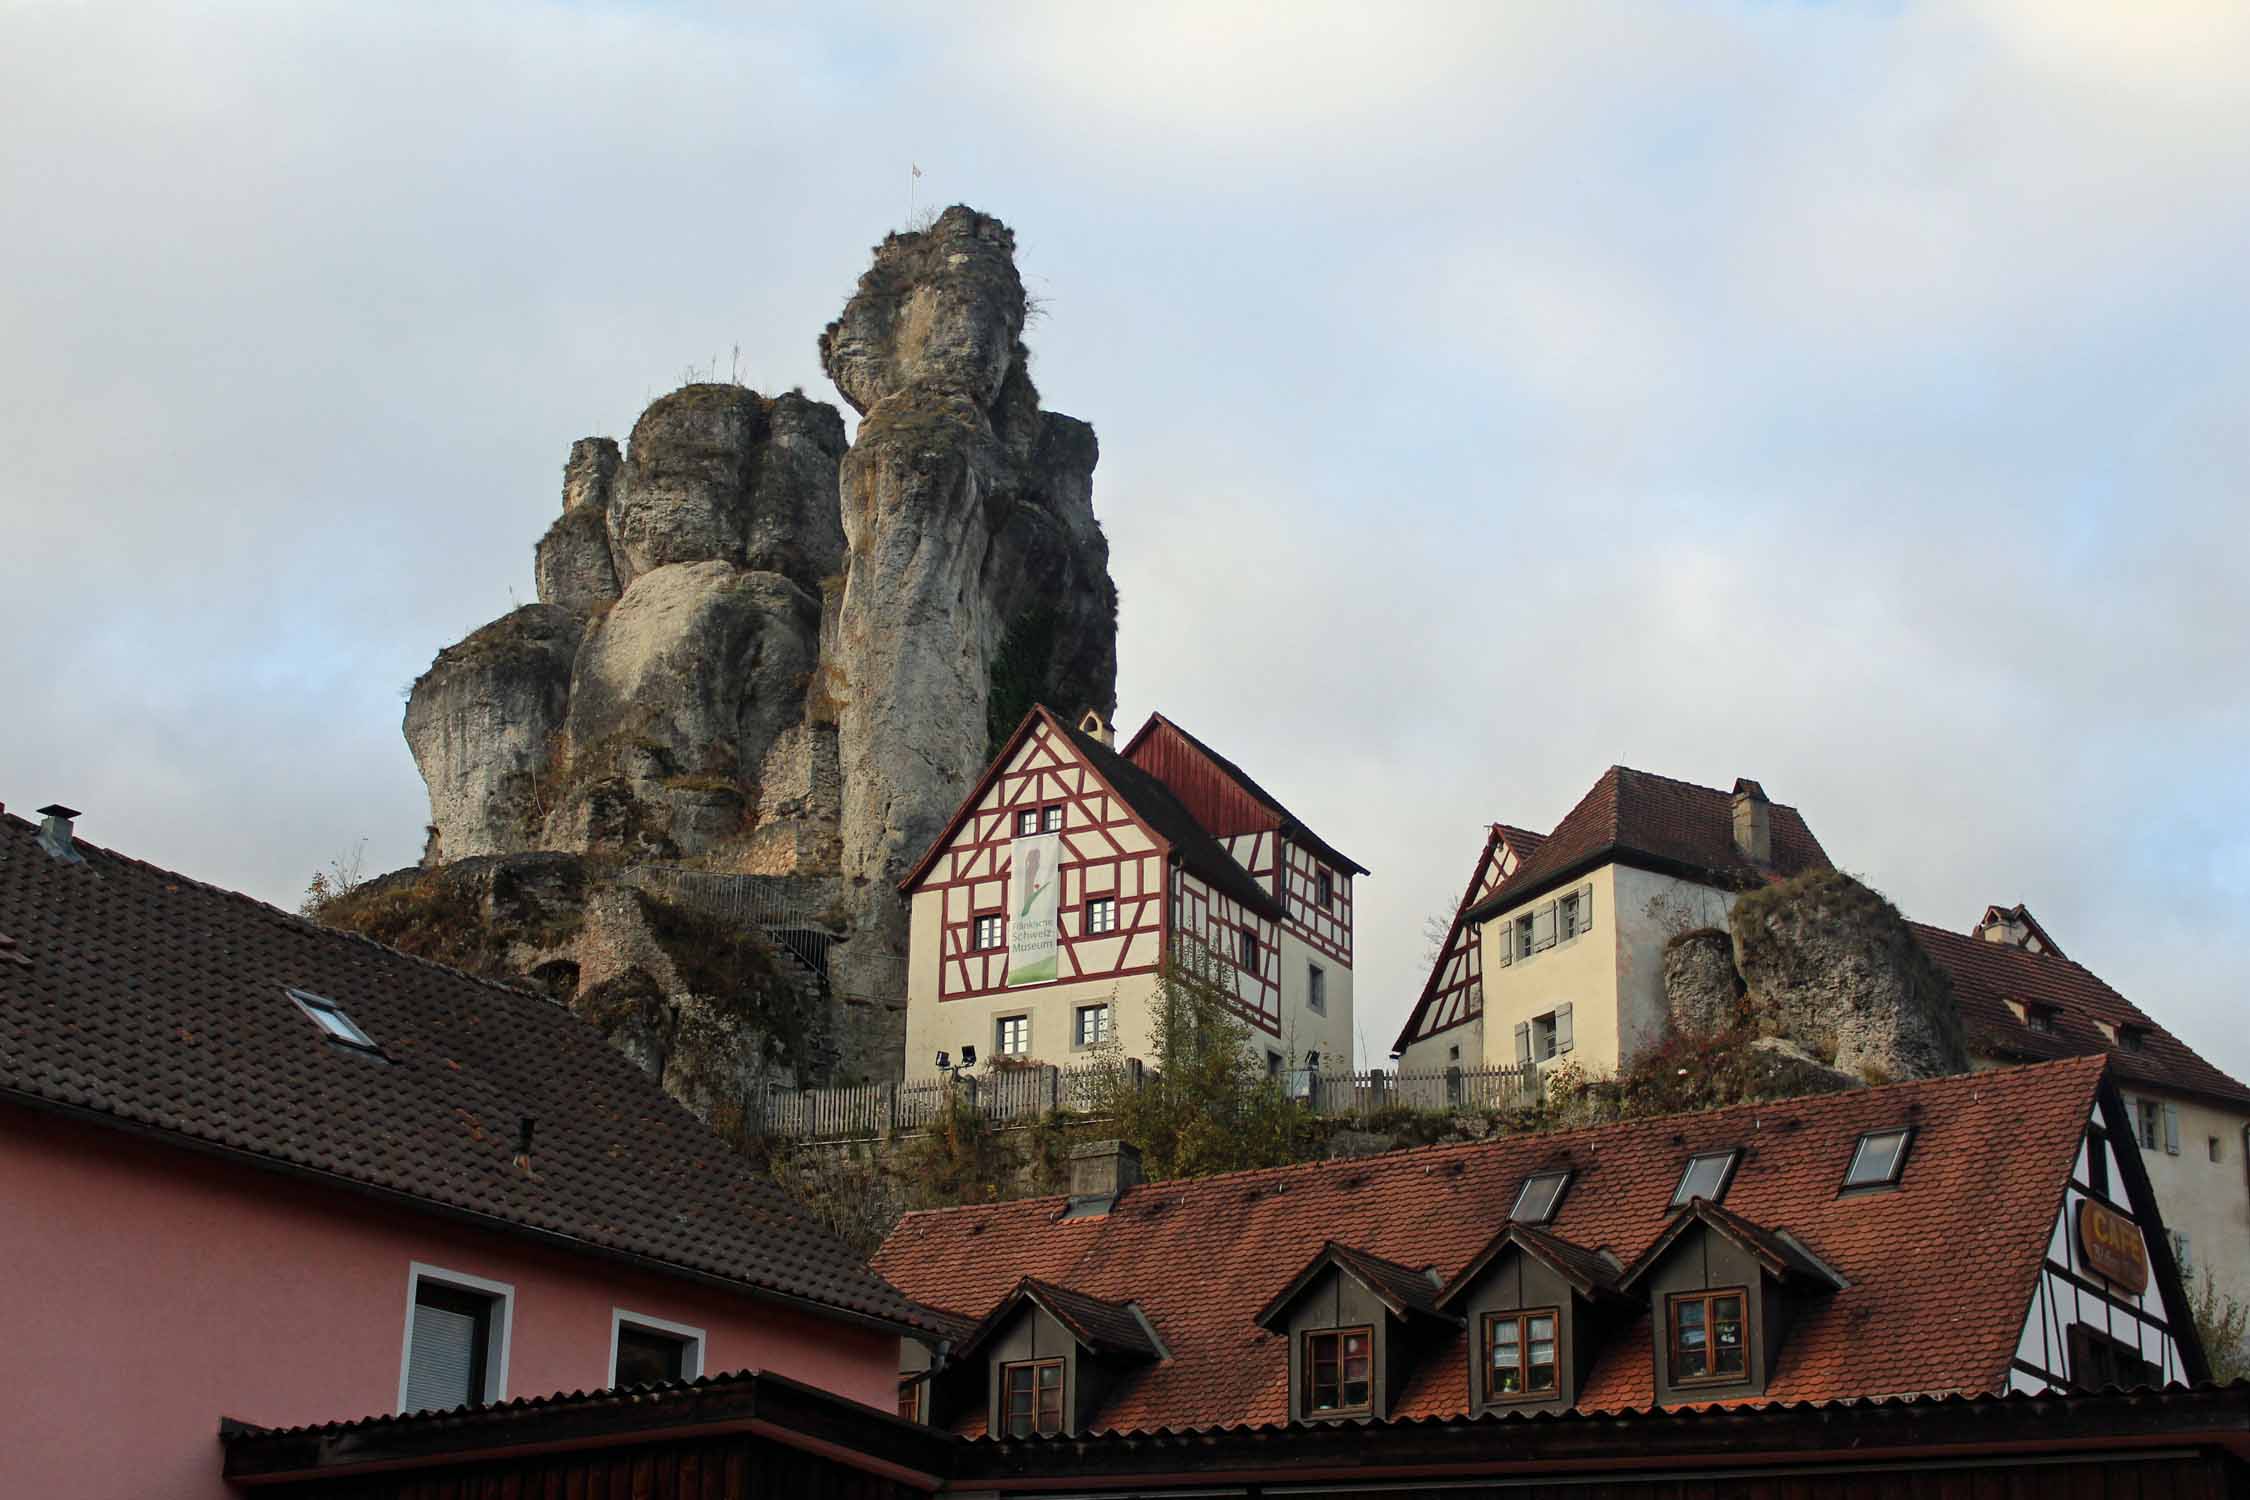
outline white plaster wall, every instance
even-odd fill
[[[2172,1155],[2163,1148],[2161,1133],[2155,1150],[2140,1149],[2166,1228],[2188,1234],[2194,1271],[2189,1278],[2191,1292],[2200,1282],[2202,1270],[2208,1268],[2222,1290],[2250,1301],[2250,1178],[2245,1178],[2244,1129],[2250,1122],[2250,1112],[2228,1111],[2206,1102],[2177,1096],[2153,1096],[2148,1091],[2122,1088],[2129,1115],[2135,1116],[2139,1099],[2155,1097],[2178,1108],[2180,1154]],[[2209,1141],[2218,1139],[2219,1160],[2211,1160]]]
[[[1351,969],[1311,946],[1285,925],[1280,930],[1281,1050],[1290,1064],[1298,1063],[1309,1050],[1319,1052],[1324,1068],[1340,1069],[1355,1065],[1354,1007]],[[1317,963],[1325,973],[1325,1013],[1314,1012],[1309,1005],[1309,967]]]

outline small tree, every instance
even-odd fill
[[[365,883],[364,859],[367,840],[362,838],[346,852],[333,859],[327,869],[315,872],[309,882],[299,908],[300,915],[317,920],[324,908],[337,899],[350,895]]]
[[[1250,1027],[1236,1008],[1226,966],[1200,944],[1184,944],[1163,970],[1150,1004],[1156,1077],[1135,1085],[1117,1042],[1108,1043],[1093,1085],[1092,1112],[1113,1121],[1116,1134],[1138,1148],[1151,1178],[1191,1177],[1305,1160],[1317,1130],[1314,1117],[1266,1068]]]
[[[2250,1305],[2235,1295],[2221,1292],[2209,1268],[2205,1266],[2191,1296],[2191,1313],[2210,1365],[2213,1380],[2223,1383],[2250,1377]]]

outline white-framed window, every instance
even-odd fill
[[[706,1333],[703,1329],[619,1308],[612,1309],[608,1384],[614,1388],[699,1379],[703,1372]]]
[[[998,1017],[995,1023],[995,1051],[999,1056],[1016,1057],[1027,1057],[1029,1053],[1030,1018],[1027,1014]]]
[[[1326,867],[1319,869],[1316,876],[1316,905],[1323,910],[1328,910],[1334,903],[1334,876]]]
[[[1528,959],[1534,951],[1535,920],[1533,914],[1527,913],[1515,919],[1511,927],[1511,937],[1513,956],[1518,959]]]
[[[1001,948],[1004,943],[1004,918],[1000,913],[974,916],[973,923],[973,947],[978,950],[989,950]]]
[[[1074,1047],[1082,1049],[1095,1047],[1107,1042],[1111,1034],[1111,1006],[1107,1003],[1077,1006],[1074,1017]]]
[[[1059,832],[1063,828],[1064,818],[1064,809],[1059,803],[1042,808],[1040,814],[1039,829],[1043,832]]]
[[[2173,1156],[2180,1153],[2179,1113],[2176,1104],[2146,1098],[2135,1101],[2135,1118],[2139,1145],[2144,1151],[2153,1152],[2160,1149]]]
[[[1574,1049],[1574,1007],[1569,1003],[1516,1025],[1517,1062],[1521,1066],[1548,1061]]]
[[[1084,918],[1084,933],[1096,934],[1114,931],[1117,925],[1117,906],[1115,897],[1091,897],[1086,902]]]
[[[398,1401],[400,1413],[494,1403],[506,1399],[508,1358],[514,1293],[511,1285],[414,1261],[410,1264]]]
[[[1314,1011],[1325,1013],[1325,971],[1317,964],[1308,963],[1308,984],[1307,999],[1309,1007]]]
[[[1015,820],[1015,832],[1017,836],[1027,836],[1039,832],[1039,810],[1035,808],[1024,808],[1017,812]]]

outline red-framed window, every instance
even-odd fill
[[[1743,1287],[1674,1295],[1668,1299],[1669,1350],[1671,1377],[1673,1385],[1738,1382],[1748,1378],[1747,1295]]]
[[[1373,1327],[1365,1327],[1309,1332],[1304,1335],[1305,1408],[1308,1415],[1349,1415],[1371,1412]]]
[[[1063,1430],[1064,1371],[1062,1360],[1041,1360],[1004,1364],[1001,1368],[1001,1379],[1004,1431],[1008,1436],[1055,1435]]]
[[[1115,897],[1101,896],[1089,898],[1085,903],[1083,931],[1088,934],[1108,933],[1117,928],[1117,905]]]
[[[1558,1388],[1559,1311],[1553,1308],[1528,1311],[1486,1314],[1483,1330],[1485,1383],[1484,1399],[1489,1402],[1529,1399],[1552,1395]]]

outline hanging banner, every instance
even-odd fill
[[[1061,838],[1057,832],[1019,836],[1013,840],[1009,884],[1010,906],[1008,987],[1051,982],[1058,974],[1059,905]]]

